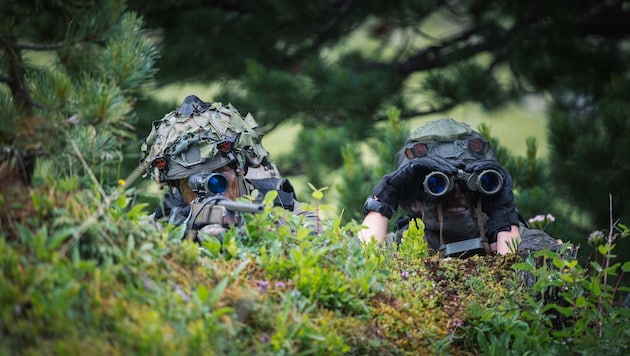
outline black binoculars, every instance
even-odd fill
[[[485,195],[494,195],[501,191],[503,187],[503,178],[500,173],[492,169],[488,169],[478,173],[469,173],[459,169],[456,176],[451,176],[439,171],[435,171],[428,174],[425,178],[423,183],[424,191],[431,196],[435,198],[441,197],[452,190],[456,181],[461,181],[465,182],[468,189],[472,191],[477,191]]]
[[[226,192],[228,187],[228,181],[226,177],[222,174],[218,173],[198,173],[189,177],[188,182],[189,187],[197,194],[204,195],[209,193],[216,194],[222,194]]]

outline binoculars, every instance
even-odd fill
[[[478,173],[469,173],[459,170],[456,176],[452,177],[442,172],[438,171],[432,172],[426,176],[423,183],[424,191],[431,196],[435,198],[441,197],[449,192],[453,189],[456,180],[465,182],[468,189],[472,191],[477,191],[485,195],[494,195],[501,191],[503,187],[503,178],[500,173],[492,169],[488,169]]]
[[[227,178],[223,175],[219,173],[198,173],[189,177],[188,182],[189,186],[196,194],[203,195],[210,193],[215,194],[222,194],[226,192],[228,187],[228,182]]]

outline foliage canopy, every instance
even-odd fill
[[[392,2],[339,0],[302,3],[288,0],[242,1],[158,0],[150,2],[132,0],[8,1],[0,3],[0,105],[3,109],[0,172],[0,229],[0,351],[5,352],[79,353],[88,347],[96,353],[300,353],[381,354],[385,352],[522,353],[600,352],[625,355],[628,350],[628,308],[620,307],[618,283],[630,265],[614,260],[615,236],[628,236],[626,226],[607,223],[610,217],[597,201],[610,190],[615,197],[627,197],[628,108],[628,1],[396,1]],[[174,239],[172,225],[159,232],[147,220],[146,205],[137,203],[140,191],[129,187],[119,172],[124,144],[136,145],[133,124],[139,115],[138,132],[147,132],[148,123],[171,108],[145,99],[158,68],[157,85],[179,82],[220,83],[222,91],[213,99],[234,103],[244,111],[251,111],[269,130],[290,119],[304,126],[297,145],[308,150],[293,167],[320,187],[327,170],[343,167],[338,195],[354,213],[360,205],[354,200],[392,165],[389,161],[365,167],[356,141],[370,142],[374,155],[390,158],[406,134],[401,120],[446,110],[471,101],[491,110],[530,92],[548,96],[552,105],[550,122],[551,166],[536,158],[536,141],[529,140],[527,158],[508,157],[495,138],[501,160],[516,177],[523,209],[555,208],[550,196],[559,194],[591,214],[594,225],[609,228],[609,238],[594,243],[595,257],[585,269],[574,260],[545,251],[536,256],[549,262],[539,269],[533,260],[516,261],[504,256],[463,260],[438,260],[428,257],[421,230],[411,230],[398,251],[375,245],[360,246],[356,238],[357,222],[325,221],[319,231],[308,230],[299,219],[267,205],[265,214],[248,217],[245,235],[227,234],[222,254]],[[519,277],[523,273],[533,274],[538,282],[527,290]],[[629,220],[626,202],[620,199],[613,210]],[[37,158],[36,184],[24,189],[32,177]],[[558,186],[548,184],[548,169]],[[575,172],[592,172],[590,176],[576,177]]]
[[[622,137],[628,134],[628,114],[621,109],[628,100],[628,39],[630,32],[630,2],[623,0],[606,1],[504,1],[500,0],[432,1],[371,1],[333,0],[303,4],[288,0],[207,2],[194,0],[182,1],[159,0],[151,2],[129,0],[130,7],[145,15],[148,24],[160,39],[159,84],[176,82],[221,83],[222,91],[213,99],[237,103],[238,108],[252,112],[269,130],[286,121],[298,122],[308,130],[300,134],[292,157],[279,166],[289,174],[304,174],[317,185],[329,185],[320,172],[339,168],[343,161],[341,147],[378,136],[379,122],[388,120],[387,110],[393,106],[400,108],[400,120],[443,112],[465,103],[477,103],[490,111],[531,93],[548,98],[550,110],[549,141],[552,146],[550,174],[557,179],[544,181],[558,184],[551,194],[574,204],[585,214],[584,225],[602,227],[608,224],[605,206],[610,192],[615,198],[615,212],[626,221],[630,216],[630,210],[624,198],[630,192],[624,178],[629,172],[626,163],[615,164],[630,148]],[[577,171],[594,172],[583,180],[567,179],[575,175]],[[615,170],[601,169],[603,163]]]

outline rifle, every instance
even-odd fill
[[[241,213],[261,213],[264,209],[264,205],[260,204],[235,201],[228,198],[223,194],[227,189],[228,185],[227,178],[221,174],[217,173],[199,173],[190,177],[188,183],[197,196],[190,204],[190,213],[187,224],[187,230],[195,232],[205,226],[210,225],[219,225],[225,228],[236,225],[243,224]]]

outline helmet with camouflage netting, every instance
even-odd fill
[[[142,144],[142,157],[140,162],[153,179],[164,182],[172,182],[183,178],[187,178],[196,173],[210,172],[231,163],[246,173],[248,167],[257,167],[268,163],[268,153],[261,144],[262,135],[256,130],[258,126],[252,115],[248,113],[244,118],[232,104],[223,105],[219,102],[209,103],[203,101],[196,96],[191,95],[186,97],[180,107],[167,114],[161,119],[153,123],[151,132]]]
[[[401,164],[414,158],[438,156],[444,158],[461,162],[467,162],[482,159],[495,159],[495,155],[490,144],[479,132],[475,131],[468,125],[462,122],[458,122],[451,118],[443,118],[438,120],[428,122],[411,133],[408,137],[402,149],[397,153],[395,165],[397,168]]]

